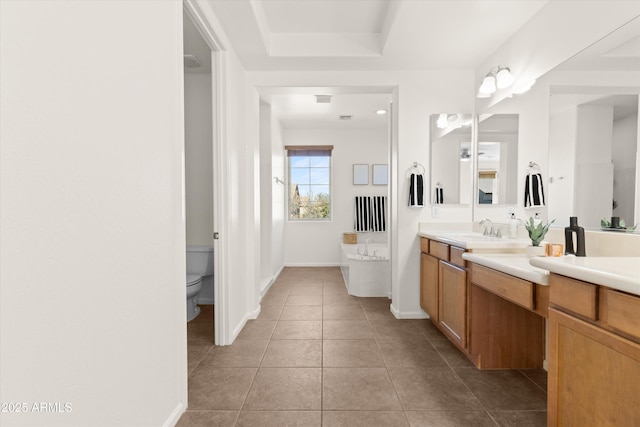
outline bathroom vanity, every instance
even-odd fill
[[[520,250],[529,242],[525,239],[499,239],[483,236],[478,233],[435,233],[421,232],[421,239],[421,306],[430,316],[434,324],[480,369],[537,368],[543,367],[545,348],[545,320],[547,316],[548,292],[546,271],[529,266],[527,258],[517,253],[489,253],[485,251],[497,251]]]
[[[640,425],[640,407],[638,400],[640,388],[640,266],[638,258],[603,258],[533,258],[531,264],[551,270],[549,304],[549,344],[548,425],[600,425],[605,426]]]

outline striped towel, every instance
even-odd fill
[[[421,174],[412,173],[410,177],[409,204],[408,202],[409,207],[424,207],[424,176]]]
[[[525,180],[525,186],[524,207],[527,208],[540,207],[545,205],[543,185],[542,181],[542,177],[540,173],[528,173]]]
[[[356,196],[355,199],[354,222],[354,230],[357,232],[382,232],[386,231],[386,204],[387,196]]]
[[[436,187],[435,190],[434,204],[442,204],[444,203],[443,188],[441,187]]]

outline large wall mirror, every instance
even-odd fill
[[[466,205],[470,204],[473,185],[472,176],[472,114],[454,113],[431,114],[430,121],[431,148],[430,201],[435,204]]]
[[[484,114],[479,116],[478,121],[477,175],[477,191],[475,203],[479,205],[485,205],[516,204],[517,198],[518,144],[519,122],[519,114]]]
[[[548,212],[550,218],[557,218],[559,227],[566,225],[570,216],[577,216],[582,227],[599,228],[601,219],[616,216],[624,219],[625,223],[630,226],[639,221],[638,214],[640,182],[637,169],[638,143],[638,110],[640,86],[640,19],[636,19],[564,63],[550,73],[549,134],[549,195]]]

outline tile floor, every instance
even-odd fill
[[[546,426],[546,373],[542,370],[479,371],[427,320],[396,320],[389,310],[389,300],[385,298],[360,298],[348,296],[339,268],[286,268],[262,300],[262,310],[259,318],[248,322],[232,346],[213,347],[213,314],[211,306],[206,307],[198,318],[188,324],[189,386],[189,408],[179,421],[178,426],[499,426]]]

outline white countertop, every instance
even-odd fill
[[[505,237],[500,238],[481,235],[481,233],[468,231],[459,231],[423,230],[418,232],[419,236],[442,242],[458,247],[471,250],[481,249],[484,250],[488,249],[496,251],[518,249],[523,249],[530,244],[530,239],[526,238],[519,238],[513,239]]]
[[[634,294],[640,296],[640,257],[586,257],[564,256],[562,257],[537,257],[529,258],[531,265],[565,276]]]
[[[529,261],[531,259],[521,254],[499,253],[480,253],[466,252],[461,255],[465,260],[482,265],[531,282],[547,286],[549,282],[549,272],[545,269],[538,268],[531,265]]]

